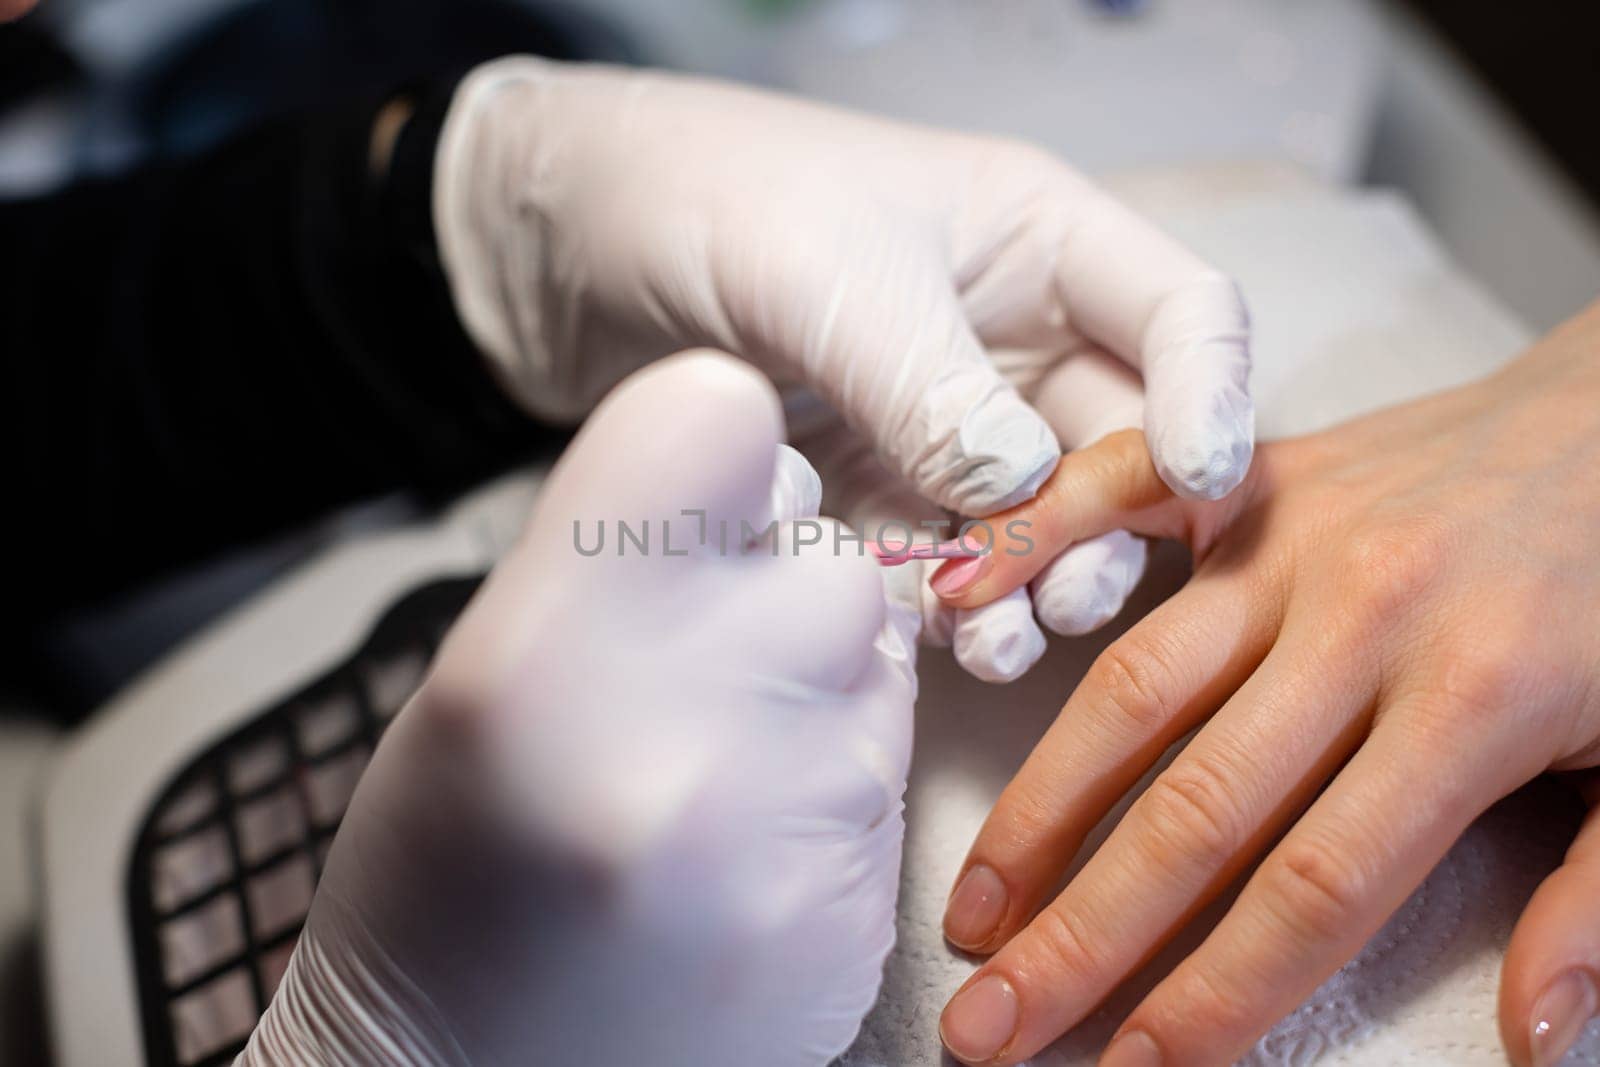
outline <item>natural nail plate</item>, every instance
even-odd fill
[[[1014,990],[1003,977],[990,973],[957,994],[944,1011],[940,1024],[941,1038],[948,1049],[959,1058],[975,1064],[994,1058],[1011,1043],[1019,1025],[1019,1007]]]
[[[1005,917],[1008,901],[1006,887],[994,870],[984,864],[975,864],[960,879],[948,902],[944,920],[944,928],[947,938],[958,947],[973,949],[979,948],[990,940]]]
[[[1098,1067],[1160,1067],[1162,1060],[1160,1049],[1149,1035],[1142,1031],[1135,1030],[1124,1034],[1114,1040],[1101,1057]]]
[[[1549,985],[1536,1001],[1530,1022],[1530,1048],[1534,1067],[1549,1067],[1559,1061],[1600,1007],[1600,997],[1593,978],[1584,970],[1576,969],[1562,974]]]

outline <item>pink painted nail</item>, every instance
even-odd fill
[[[968,589],[991,568],[994,556],[990,555],[968,556],[947,562],[936,572],[930,581],[931,588],[939,597],[946,598],[956,596]]]

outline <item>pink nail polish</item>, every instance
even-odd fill
[[[935,573],[930,582],[931,587],[936,594],[946,598],[954,596],[971,587],[992,565],[993,555],[969,556],[947,562]]]
[[[905,543],[883,543],[873,540],[866,541],[867,551],[873,555],[882,566],[889,567],[901,566],[912,558],[911,554],[911,546]]]
[[[891,545],[880,545],[874,542],[868,542],[869,549],[883,566],[899,566],[914,560],[955,559],[967,558],[980,554],[983,548],[958,541],[947,541],[942,543],[907,546],[901,544]]]

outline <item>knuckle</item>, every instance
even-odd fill
[[[1260,1011],[1260,996],[1252,995],[1239,987],[1237,979],[1231,978],[1214,962],[1188,967],[1177,990],[1175,999],[1180,999],[1186,1009],[1182,1017],[1206,1021],[1209,1025],[1229,1030],[1236,1028],[1241,1021],[1249,1019]]]
[[[1351,857],[1341,857],[1322,842],[1290,840],[1262,867],[1267,905],[1292,933],[1308,935],[1318,941],[1336,941],[1346,936],[1368,893],[1368,879]]]
[[[1448,547],[1442,534],[1432,524],[1410,523],[1399,526],[1386,526],[1356,532],[1344,546],[1338,572],[1358,605],[1371,617],[1387,617],[1406,606],[1433,586],[1440,578],[1448,558]]]
[[[1525,691],[1529,667],[1526,654],[1493,643],[1481,644],[1466,642],[1467,647],[1447,656],[1440,672],[1437,691],[1453,705],[1457,718],[1497,717]]]
[[[1174,857],[1209,868],[1220,865],[1244,846],[1246,835],[1232,784],[1218,767],[1206,759],[1185,756],[1157,777],[1139,801],[1143,823],[1153,835],[1152,843],[1162,861],[1170,863]]]
[[[1103,973],[1109,959],[1108,953],[1090,927],[1078,913],[1057,902],[1041,912],[1030,929],[1034,942],[1063,973],[1088,982]]]
[[[1065,787],[1070,778],[1067,774],[1038,768],[1031,764],[1007,786],[982,832],[984,836],[1003,835],[1008,845],[1024,850],[1045,847],[1061,830],[1068,801]]]
[[[1094,463],[1093,479],[1100,484],[1122,487],[1139,485],[1149,481],[1146,475],[1152,464],[1149,448],[1143,429],[1129,428],[1111,433],[1079,454]],[[1167,494],[1163,488],[1149,500],[1140,499],[1139,504],[1155,503]]]
[[[1121,726],[1142,737],[1163,729],[1171,718],[1165,694],[1171,689],[1167,671],[1157,650],[1141,640],[1125,637],[1104,650],[1091,667],[1086,679],[1101,708],[1121,720]]]

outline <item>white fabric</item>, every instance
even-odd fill
[[[1518,351],[1528,334],[1447,262],[1408,207],[1388,195],[1334,193],[1274,171],[1222,168],[1126,180],[1116,190],[1237,278],[1250,296],[1256,327],[1254,385],[1264,438],[1309,431],[1368,409],[1477,376]],[[1499,967],[1513,921],[1540,878],[1556,866],[1576,824],[1577,804],[1558,787],[1542,782],[1496,808],[1469,831],[1419,891],[1357,958],[1264,1039],[1245,1062],[1252,1065],[1352,1064],[1504,1065],[1495,1023]],[[897,943],[886,972],[883,995],[841,1067],[899,1067],[942,1063],[936,1027],[943,1004],[975,967],[944,944],[940,921],[952,878],[991,804],[1111,633],[1084,640],[1056,642],[1027,678],[999,692],[976,684],[939,652],[924,651]],[[1221,912],[1215,907],[1169,950],[1078,1029],[1033,1061],[1041,1067],[1093,1064],[1121,1018]],[[1136,619],[1179,586],[1185,574],[1182,553],[1167,547],[1153,554],[1150,575],[1124,615]],[[1600,1064],[1600,1026],[1592,1026],[1565,1063]]]

